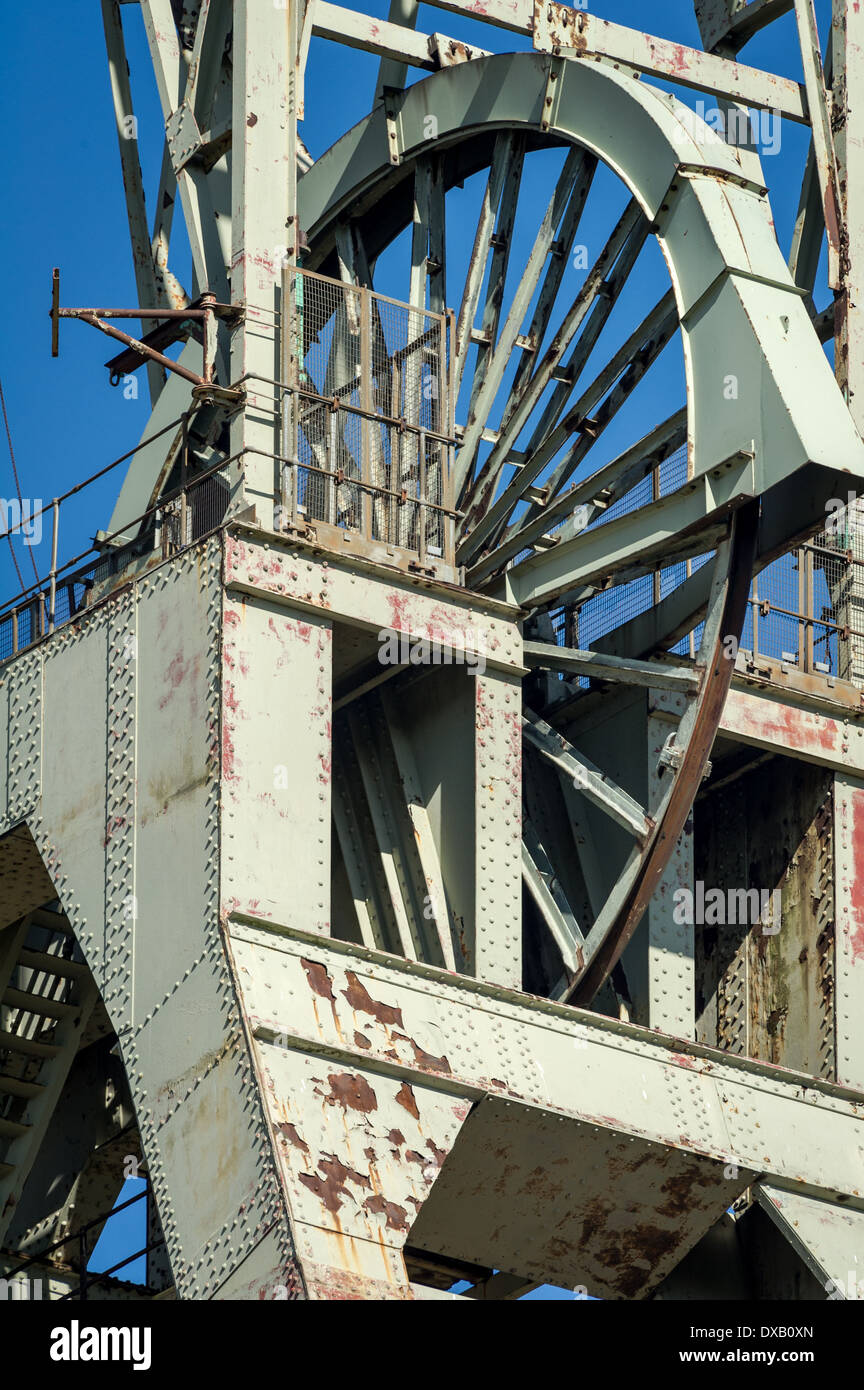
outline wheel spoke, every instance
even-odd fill
[[[524,664],[536,668],[556,670],[593,679],[624,683],[651,688],[664,689],[690,694],[699,688],[699,679],[691,667],[664,666],[655,662],[629,660],[608,656],[596,652],[525,641],[523,648]]]
[[[613,299],[613,288],[607,279],[624,247],[630,245],[634,260],[644,241],[645,232],[640,228],[641,236],[634,235],[644,220],[636,204],[631,203],[581,288],[542,361],[519,395],[515,394],[505,414],[498,439],[479,474],[472,484],[463,532],[467,537],[487,510],[512,447],[560,367],[561,360],[582,325],[588,320],[588,341],[596,338],[609,313]],[[561,374],[567,379],[554,389],[550,407],[560,404],[562,410],[575,384],[575,361],[571,361]],[[548,408],[541,422],[543,439],[551,429],[559,412]],[[540,446],[533,439],[526,453],[527,458]],[[590,321],[588,316],[596,305],[597,310]]]
[[[454,363],[454,393],[458,396],[471,342],[478,302],[489,254],[492,247],[495,228],[507,173],[517,158],[518,138],[515,134],[500,132],[496,138],[492,161],[479,216],[457,321],[453,353]]]
[[[524,816],[523,823],[522,867],[524,881],[560,953],[564,965],[571,975],[576,975],[583,965],[582,948],[584,937],[558,880],[553,867],[540,841],[530,817]]]
[[[608,464],[552,501],[544,504],[539,516],[523,526],[515,526],[502,543],[468,570],[467,580],[475,586],[502,568],[506,562],[541,539],[548,528],[580,509],[586,509],[574,522],[574,528],[585,529],[617,500],[628,492],[685,442],[687,437],[687,411],[682,409],[640,441]],[[562,542],[569,536],[562,530],[556,533]]]
[[[717,549],[706,621],[696,663],[700,679],[700,696],[688,705],[673,741],[669,784],[654,817],[654,828],[647,852],[633,871],[632,860],[624,876],[629,880],[617,908],[608,903],[590,931],[585,944],[586,969],[567,993],[571,1001],[587,1007],[614,967],[637,927],[676,846],[706,766],[735,665],[724,652],[724,638],[729,634],[741,634],[755,556],[759,513],[759,501],[754,501],[733,518],[730,534]]]
[[[640,842],[644,842],[648,835],[651,825],[642,806],[624,790],[618,786],[547,723],[527,708],[523,723],[523,735],[534,748],[560,772],[569,777],[589,799]]]
[[[591,449],[599,436],[641,380],[648,368],[677,331],[678,321],[673,291],[669,291],[646,317],[586,390],[565,418],[536,453],[530,457],[457,551],[457,559],[463,564],[471,559],[498,524],[503,524],[524,494],[526,487],[535,481],[573,434],[579,437],[544,484],[548,500],[554,498]],[[540,511],[540,504],[533,504],[526,519],[531,522]],[[590,414],[610,391],[595,419]]]
[[[498,336],[498,329],[512,244],[517,204],[523,169],[526,143],[524,135],[516,134],[509,143],[509,159],[504,172],[504,183],[497,215],[495,232],[492,241],[493,246],[480,329],[476,335],[473,329],[473,318],[467,325],[468,341],[476,341],[478,349],[471,389],[468,418],[475,414],[477,398],[483,386],[489,361]],[[460,495],[462,484],[458,480],[454,493]]]
[[[583,177],[588,160],[584,152],[574,147],[568,154],[513,298],[504,326],[492,351],[485,354],[480,386],[476,374],[467,424],[456,464],[456,493],[460,493],[472,470],[485,424],[501,384],[524,319],[538,285],[575,181]]]

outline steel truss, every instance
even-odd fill
[[[718,1051],[696,1040],[698,928],[679,932],[668,903],[694,877],[692,818],[725,727],[759,746],[765,726],[734,684],[752,576],[824,524],[826,504],[862,479],[856,145],[849,132],[860,67],[860,19],[839,3],[824,65],[812,0],[700,0],[702,52],[554,3],[485,3],[489,49],[415,30],[416,6],[394,3],[387,22],[328,3],[139,0],[166,127],[156,221],[149,224],[135,144],[120,4],[102,0],[140,309],[67,311],[125,342],[112,371],[146,365],[154,411],[107,531],[123,562],[87,610],[16,658],[4,696],[10,736],[2,849],[29,887],[4,910],[11,1010],[32,965],[31,912],[57,897],[86,987],[120,1046],[169,1257],[152,1275],[184,1297],[438,1297],[467,1275],[474,1297],[514,1297],[542,1281],[584,1283],[605,1298],[686,1297],[702,1276],[674,1273],[737,1205],[744,1233],[769,1216],[823,1286],[851,1259],[864,1211],[862,1175],[848,1153],[864,1073],[847,1024],[858,980],[843,975],[840,1056],[776,1076],[718,1025]],[[2,1237],[31,1256],[58,1234],[35,1157],[51,1152],[52,1105],[82,1041],[71,1029],[10,1091],[0,1183],[28,1200]],[[791,254],[779,250],[760,159],[748,143],[724,143],[657,79],[806,125],[812,134]],[[334,40],[381,58],[369,113],[317,159],[298,140],[308,54]],[[182,416],[182,486],[221,471],[228,500],[220,530],[189,542],[127,569],[179,480],[160,434]],[[800,83],[737,61],[749,39],[794,8],[801,45]],[[65,767],[55,701],[61,687],[105,714],[76,770]],[[667,348],[682,355],[685,400],[666,421],[643,419],[654,368]],[[609,202],[610,170],[619,182],[619,214],[574,288],[570,261],[598,201]],[[511,255],[533,167],[554,172],[524,267]],[[447,255],[453,197],[481,183],[470,256]],[[620,594],[624,616],[594,644],[578,640],[586,604]],[[188,230],[194,278],[187,294],[169,269],[174,198]],[[737,1286],[783,1297],[794,1282],[789,1252],[760,1288],[745,1252]],[[375,291],[378,263],[405,241],[405,278],[398,302]],[[657,243],[669,278],[646,307],[633,291]],[[716,984],[717,1018],[746,1009],[745,984]],[[383,666],[376,639],[388,632],[424,652]],[[822,242],[827,244],[833,315],[813,305]],[[561,1164],[564,1199],[549,1181],[536,1211],[529,1176]],[[157,323],[142,341],[108,328],[111,313]],[[70,836],[69,807],[109,804],[108,828],[81,816]],[[204,370],[193,340],[173,365],[160,349],[204,330]],[[651,607],[628,611],[626,585],[652,581]],[[478,1201],[493,1151],[514,1158]],[[861,806],[857,763],[836,804]],[[532,37],[532,51],[505,52],[508,31]],[[225,1186],[215,1180],[245,1114]],[[186,1010],[207,1019],[179,1045]],[[821,348],[834,327],[836,378]]]

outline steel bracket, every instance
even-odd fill
[[[179,174],[202,147],[203,142],[201,133],[192,111],[184,102],[171,115],[165,123],[166,135],[170,154],[175,173]]]
[[[553,122],[557,108],[557,95],[560,88],[559,81],[564,65],[565,59],[554,57],[549,62],[540,126],[543,131],[548,131]]]
[[[403,151],[400,124],[401,108],[404,92],[397,88],[385,87],[382,93],[384,104],[387,135],[388,157],[391,164],[397,166],[401,164]]]

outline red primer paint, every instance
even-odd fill
[[[852,811],[851,839],[854,858],[854,868],[851,880],[849,896],[849,905],[851,922],[849,937],[853,963],[864,960],[864,794],[858,793],[853,795],[851,803]]]

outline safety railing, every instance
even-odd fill
[[[142,1191],[42,1248],[35,1254],[7,1270],[3,1276],[7,1284],[12,1284],[27,1272],[44,1267],[49,1258],[72,1246],[76,1251],[79,1284],[53,1301],[87,1301],[88,1290],[115,1276],[122,1269],[165,1245],[164,1235],[156,1238],[102,1271],[92,1271],[87,1267],[92,1255],[90,1236],[95,1229],[101,1232],[113,1217],[143,1201],[148,1203],[152,1195],[149,1183]]]
[[[864,686],[864,554],[859,553],[864,547],[864,521],[853,521],[846,534],[828,530],[811,542],[784,555],[754,579],[749,600],[749,616],[742,643],[756,665],[761,658],[772,658],[808,674],[829,675]]]
[[[189,477],[185,446],[187,419],[182,416],[82,483],[31,513],[26,524],[31,527],[49,516],[51,561],[48,573],[0,605],[0,661],[16,655],[94,605],[117,581],[123,573],[138,564],[166,558],[203,538],[222,523],[230,500],[225,471],[230,460],[222,460],[212,468]],[[146,444],[173,431],[179,484],[162,495],[157,504],[125,524],[121,530],[103,537],[62,565],[58,563],[63,517],[72,501]],[[11,536],[22,530],[21,522],[3,534]]]
[[[855,502],[829,518],[827,528],[808,542],[783,554],[753,579],[740,646],[753,668],[769,661],[806,674],[844,680],[864,688],[864,507]],[[552,619],[560,643],[589,649],[609,633],[663,600],[696,570],[711,560],[710,554],[671,564],[627,583],[607,589],[579,605],[559,610]],[[687,452],[685,447],[675,451],[603,514],[600,525],[674,491],[686,480]],[[694,656],[701,631],[699,627],[675,645],[679,655]]]
[[[354,532],[363,540],[411,552],[417,564],[454,563],[455,525],[451,483],[455,435],[450,367],[451,316],[408,305],[366,289],[292,267],[282,272],[283,380],[274,384],[282,390],[283,446],[281,523],[284,527],[301,530],[311,525]]]

